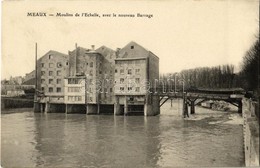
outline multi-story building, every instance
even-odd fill
[[[105,46],[102,46],[95,50],[93,45],[92,49],[88,49],[76,46],[75,50],[69,51],[68,56],[57,52],[51,51],[38,60],[38,69],[37,73],[41,78],[38,77],[38,89],[44,92],[44,97],[39,101],[47,107],[47,111],[52,111],[58,109],[70,113],[77,112],[83,112],[89,114],[96,114],[104,112],[111,112],[116,115],[123,114],[127,114],[130,112],[144,112],[144,115],[154,115],[159,114],[159,100],[158,96],[148,92],[149,88],[153,87],[153,81],[159,78],[159,58],[151,52],[134,42],[131,42],[123,48],[115,51]],[[150,81],[150,85],[146,84]],[[54,107],[50,110],[53,105]],[[50,104],[49,106],[45,104]]]
[[[94,46],[92,46],[92,49],[87,49],[80,47],[75,47],[77,48],[69,53],[69,76],[65,78],[65,100],[66,108],[68,112],[79,111],[84,111],[84,106],[81,105],[86,105],[85,110],[88,113],[99,113],[105,106],[110,109],[114,102],[113,81],[114,83],[114,66],[115,52],[111,49],[103,46],[94,51]],[[102,104],[102,107],[99,105]]]
[[[156,80],[160,79],[159,78],[159,58],[154,54],[148,50],[147,50],[135,42],[131,42],[128,44],[118,52],[117,58],[115,60],[115,101],[115,114],[119,114],[131,112],[137,112],[144,111],[144,115],[155,115],[160,113],[159,108],[159,97],[151,93],[150,92],[153,87],[155,87]]]
[[[64,103],[64,77],[68,75],[68,70],[69,64],[68,59],[68,55],[64,54],[61,53],[56,51],[51,50],[48,52],[39,59],[37,61],[37,89],[39,106],[36,111],[40,111],[45,109],[45,111],[52,112],[62,110],[61,108]]]

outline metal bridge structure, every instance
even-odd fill
[[[219,89],[195,89],[191,90],[191,89],[184,90],[181,92],[173,92],[169,90],[160,88],[158,88],[154,90],[154,94],[155,94],[159,95],[160,99],[160,107],[164,105],[164,103],[168,101],[173,99],[180,98],[184,100],[183,103],[183,110],[185,113],[185,109],[188,109],[187,106],[190,106],[190,112],[191,114],[195,114],[195,106],[209,100],[213,100],[224,101],[233,105],[237,107],[238,109],[238,113],[242,113],[242,99],[244,98],[245,92],[243,89],[239,88]]]

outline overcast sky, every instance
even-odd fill
[[[156,54],[160,59],[160,73],[177,72],[183,69],[205,66],[213,66],[223,64],[235,64],[237,72],[239,69],[239,65],[245,53],[255,41],[259,30],[258,24],[259,20],[259,0],[254,0],[174,0],[170,1],[87,1],[75,1],[55,2],[51,1],[39,2],[31,2],[3,1],[2,32],[2,79],[20,75],[23,76],[34,69],[35,43],[38,42],[38,57],[42,56],[50,50],[55,50],[67,54],[69,50],[73,50],[76,42],[80,46],[88,48],[92,45],[99,46],[104,45],[113,49],[124,47],[129,41],[134,41]],[[118,14],[152,14],[153,18],[123,18],[113,17],[109,18],[69,17],[27,17],[27,12],[45,12],[55,14],[58,12],[75,14],[88,13],[109,14],[113,13]]]

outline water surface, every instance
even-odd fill
[[[170,103],[166,103],[161,110],[161,115],[152,117],[132,116],[94,115],[75,114],[51,113],[47,114],[35,113],[29,111],[21,113],[2,114],[1,119],[1,165],[4,167],[146,167],[213,166],[244,166],[242,119],[240,115],[233,112],[229,113],[209,110],[210,109],[196,108],[196,114],[188,119],[181,118],[181,102],[176,100],[174,103],[174,107],[170,107]]]

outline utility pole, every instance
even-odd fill
[[[37,77],[38,79],[37,74],[37,42],[35,45],[35,87],[34,102],[34,112],[38,112],[38,105],[39,107],[37,100],[37,88],[38,84]]]

